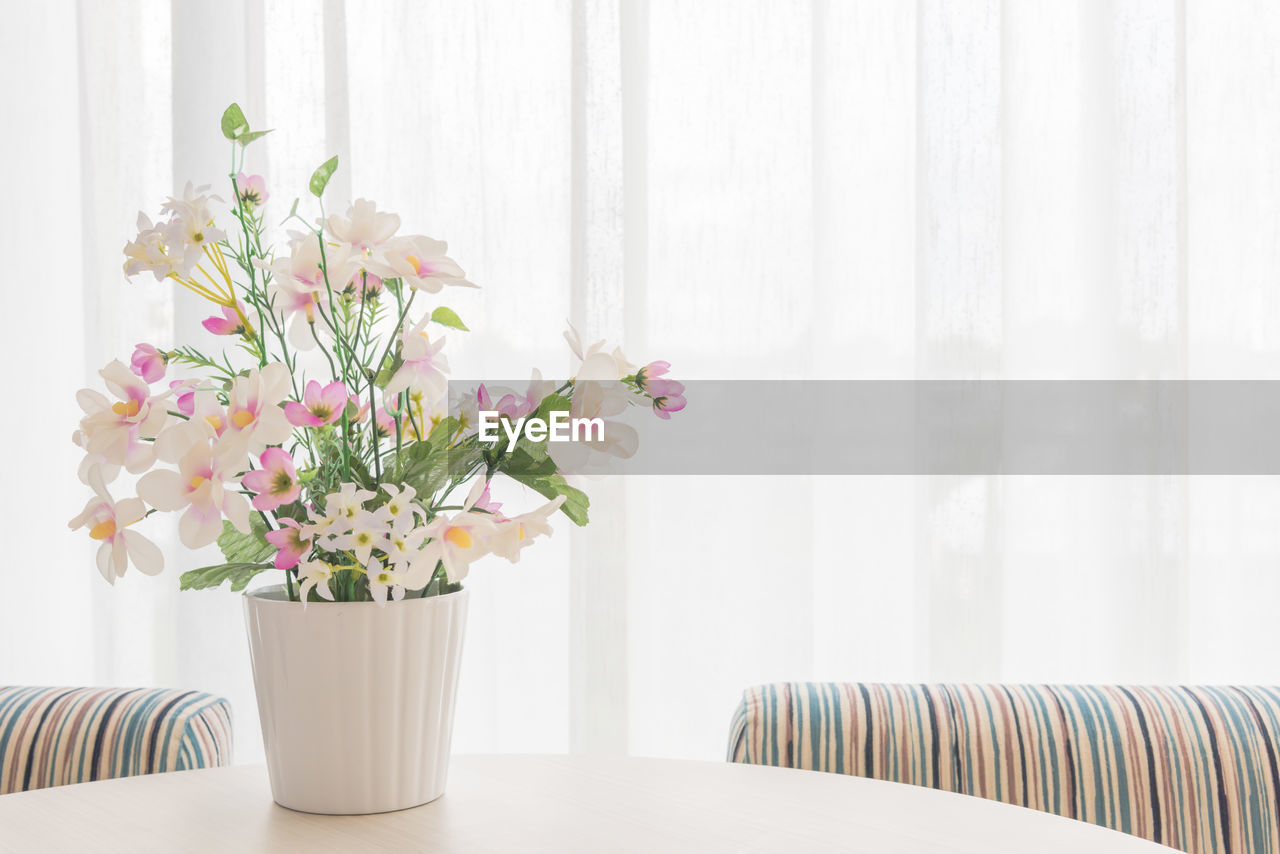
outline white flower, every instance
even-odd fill
[[[383,483],[380,488],[389,496],[389,501],[375,512],[396,531],[411,529],[418,518],[424,517],[424,509],[415,501],[416,491],[410,484],[399,487],[393,484]]]
[[[256,258],[255,265],[272,273],[272,280],[266,291],[276,311],[289,323],[289,340],[298,349],[310,349],[316,345],[311,325],[320,322],[319,311],[328,303],[329,289],[326,285],[322,261],[329,271],[329,281],[335,291],[340,290],[355,272],[349,248],[344,246],[327,246],[322,256],[319,239],[312,233],[290,232],[290,255],[270,263]]]
[[[627,361],[620,348],[615,348],[610,354],[604,351],[606,344],[605,340],[598,341],[588,347],[584,347],[581,337],[573,325],[569,323],[569,328],[564,334],[572,352],[583,363],[594,359],[595,365],[592,369],[593,374],[603,375],[612,374],[609,379],[620,379],[635,372],[636,367]],[[611,360],[611,365],[603,360]]]
[[[378,252],[394,235],[400,224],[400,217],[395,214],[377,211],[375,202],[363,199],[354,202],[345,216],[331,215],[327,221],[328,232],[335,239],[352,247],[353,252],[362,258],[375,257]]]
[[[615,458],[629,458],[636,452],[639,442],[638,434],[633,427],[614,419],[629,408],[631,395],[626,386],[618,380],[616,357],[599,351],[587,354],[575,378],[569,414],[571,418],[600,418],[603,422],[602,438],[583,441],[548,443],[547,450],[559,469],[578,474],[603,474],[613,471]]]
[[[464,511],[451,517],[441,515],[424,528],[426,535],[432,538],[432,543],[423,553],[434,552],[437,559],[443,563],[448,580],[455,583],[465,578],[469,571],[470,564],[487,553],[487,539],[494,531],[494,523],[490,515],[478,512]]]
[[[233,451],[236,462],[229,461],[227,449],[207,442],[192,447],[178,462],[179,471],[159,470],[143,475],[138,484],[139,495],[151,506],[164,511],[186,510],[179,522],[179,536],[183,544],[194,549],[213,543],[221,533],[223,515],[241,532],[249,533],[249,504],[245,497],[226,485],[238,475],[238,448]]]
[[[115,402],[93,389],[82,389],[77,394],[77,400],[85,414],[80,424],[84,448],[89,455],[116,466],[123,465],[132,473],[138,473],[150,467],[154,461],[154,449],[151,443],[143,440],[156,438],[168,417],[164,400],[169,395],[151,396],[149,385],[134,374],[120,360],[114,360],[99,372],[110,391],[119,399]]]
[[[142,535],[125,529],[145,517],[146,508],[142,500],[133,498],[115,502],[106,488],[100,468],[93,466],[88,470],[87,479],[97,495],[87,502],[82,512],[70,521],[69,526],[72,530],[88,526],[90,538],[101,541],[96,560],[99,571],[111,583],[125,573],[130,559],[144,574],[157,575],[163,568],[163,557],[158,547]]]
[[[373,271],[383,278],[399,278],[412,289],[435,293],[440,291],[444,285],[477,287],[466,279],[462,268],[446,255],[447,243],[423,236],[406,236],[391,240],[379,248],[380,261],[372,263]]]
[[[427,537],[424,527],[416,527],[408,530],[398,529],[393,526],[388,534],[387,539],[383,549],[387,556],[387,560],[397,567],[403,568],[417,561]]]
[[[431,542],[416,553],[411,561],[405,566],[403,583],[406,589],[420,590],[428,586],[434,578],[441,559],[441,548],[437,542]]]
[[[348,519],[350,530],[333,538],[332,549],[349,551],[354,554],[358,562],[365,563],[370,560],[372,550],[376,549],[384,551],[388,533],[388,525],[380,516],[370,511],[361,509]]]
[[[150,218],[140,211],[137,219],[138,233],[133,241],[128,242],[123,250],[126,257],[123,269],[127,277],[150,271],[158,282],[172,275],[186,275],[191,269],[185,262],[181,244],[177,246],[175,252],[170,252],[165,224],[153,225]]]
[[[384,393],[384,397],[393,397],[403,390],[422,393],[430,404],[439,401],[446,395],[448,363],[446,357],[440,354],[445,341],[443,336],[433,344],[425,333],[425,327],[430,318],[425,315],[415,326],[404,329],[401,334],[401,356],[403,363],[389,382]]]
[[[159,434],[155,442],[156,457],[165,462],[175,463],[198,444],[216,440],[226,433],[228,422],[226,410],[218,401],[216,390],[210,387],[199,387],[191,390],[192,412],[187,420],[175,420]]]
[[[82,483],[90,485],[90,473],[95,467],[99,469],[102,478],[105,483],[113,482],[118,475],[121,465],[111,463],[101,454],[85,454],[78,468],[78,476]],[[88,445],[88,435],[82,430],[75,430],[72,436],[73,443],[85,450]]]
[[[399,601],[405,596],[405,573],[382,565],[378,559],[372,558],[366,564],[366,574],[370,595],[373,601],[381,605],[385,605],[389,594],[392,599]]]
[[[334,595],[328,583],[332,575],[332,569],[327,563],[317,560],[307,560],[300,563],[298,570],[298,577],[300,584],[300,598],[304,605],[307,601],[309,592],[314,588],[320,597],[329,601],[334,601]]]
[[[202,257],[205,247],[226,240],[226,233],[215,227],[210,205],[211,200],[221,201],[220,197],[208,195],[209,185],[195,187],[191,182],[187,182],[181,199],[170,197],[162,207],[162,212],[170,215],[170,221],[164,225],[166,242],[171,252],[176,253],[181,246],[184,270],[190,270]]]
[[[533,543],[535,536],[550,536],[553,531],[549,522],[549,517],[562,506],[567,497],[561,495],[533,511],[515,517],[496,520],[494,531],[488,542],[489,550],[513,563],[519,562],[521,550]]]
[[[354,483],[342,483],[338,492],[327,495],[325,499],[325,512],[320,521],[338,526],[340,531],[350,530],[352,519],[363,510],[363,504],[376,495],[373,491],[359,489]]]
[[[276,362],[259,369],[251,369],[246,376],[236,377],[228,394],[226,435],[239,439],[241,449],[245,455],[261,453],[267,446],[283,444],[291,437],[293,429],[280,405],[291,391],[291,375],[286,365]]]

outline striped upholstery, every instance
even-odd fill
[[[730,761],[820,770],[927,786],[1016,804],[1098,824],[1197,854],[1280,854],[1280,774],[1277,770],[1277,740],[1280,735],[1280,687],[1215,687],[891,685],[822,683],[782,683],[748,688],[734,720],[729,747]]]
[[[149,689],[0,687],[0,794],[131,775],[229,765],[232,752],[231,710],[227,700],[199,692]]]

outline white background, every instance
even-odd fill
[[[228,696],[236,706],[239,761],[261,757],[239,598],[224,591],[177,595],[177,573],[217,557],[185,554],[163,528],[167,575],[102,583],[87,538],[64,527],[86,497],[75,477],[75,390],[138,342],[215,344],[197,325],[208,312],[163,284],[122,279],[120,251],[137,217],[190,179],[225,189],[229,150],[217,131],[221,109],[236,99],[256,126],[278,129],[251,149],[249,170],[265,174],[280,219],[320,161],[341,156],[331,198],[369,197],[402,215],[406,230],[443,238],[483,292],[451,302],[476,332],[450,337],[449,356],[460,377],[565,373],[564,320],[621,343],[634,361],[666,358],[686,378],[1280,378],[1280,7],[1269,3],[1139,0],[1100,2],[509,0],[505,2],[60,2],[7,4],[0,36],[4,376],[0,684],[150,684],[201,688]],[[1273,617],[1280,586],[1280,482],[1270,477],[741,478],[650,478],[594,485],[592,528],[559,533],[515,568],[498,561],[477,566],[455,749],[465,751],[579,751],[712,758],[722,755],[730,712],[744,685],[775,679],[1198,682],[1276,683],[1280,646]],[[744,420],[770,402],[743,399]]]

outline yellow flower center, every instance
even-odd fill
[[[216,415],[210,415],[206,417],[206,421],[212,426],[215,431],[221,430],[223,426],[223,420],[220,416],[215,414]]]
[[[518,525],[517,542],[523,541],[526,537],[526,532],[523,523]]]
[[[204,476],[196,475],[190,479],[189,489],[193,491],[197,489],[207,480]]]
[[[116,522],[112,519],[108,519],[93,526],[90,530],[89,534],[92,539],[98,540],[102,540],[110,538],[114,536],[117,530]]]
[[[454,526],[448,529],[445,534],[444,539],[462,549],[470,549],[473,544],[473,539],[469,531],[462,527]]]
[[[116,402],[112,407],[113,412],[124,417],[133,417],[137,415],[140,410],[140,405],[138,401],[134,400]]]
[[[409,254],[405,259],[408,264],[411,265],[416,272],[420,270],[421,264],[420,259],[415,255]]]
[[[253,423],[255,419],[254,414],[248,410],[240,410],[231,415],[231,422],[239,429],[243,429]]]

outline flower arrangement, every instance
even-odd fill
[[[202,326],[231,345],[215,355],[189,345],[170,349],[139,343],[128,365],[114,360],[99,372],[109,394],[85,388],[77,394],[84,416],[73,440],[86,452],[78,474],[95,494],[70,524],[100,542],[96,565],[112,583],[131,564],[153,576],[164,567],[160,549],[132,527],[157,512],[179,513],[178,538],[189,549],[217,543],[226,562],[182,574],[182,589],[208,588],[227,582],[240,591],[260,572],[281,571],[291,600],[377,601],[455,591],[474,560],[491,553],[515,562],[532,542],[551,533],[549,518],[558,510],[580,526],[587,523],[588,497],[565,478],[566,465],[580,472],[591,455],[627,456],[635,451],[636,432],[613,417],[634,404],[648,405],[663,419],[684,407],[682,384],[666,378],[667,362],[637,368],[601,343],[585,347],[572,329],[565,335],[580,364],[574,380],[545,382],[537,371],[524,394],[483,387],[449,408],[444,329],[468,331],[452,308],[423,304],[449,288],[475,288],[438,239],[400,233],[400,218],[362,198],[344,214],[324,215],[323,195],[338,164],[336,156],[315,170],[308,185],[321,217],[308,223],[294,205],[282,224],[290,227],[285,252],[271,250],[264,218],[269,194],[263,178],[242,171],[247,147],[270,131],[252,131],[238,105],[223,114],[221,130],[232,146],[232,200],[221,228],[213,210],[223,199],[192,185],[163,205],[157,222],[140,213],[137,236],[124,247],[124,274],[172,281],[212,303],[216,312]],[[475,425],[481,412],[509,423],[561,413],[602,420],[603,436],[558,447],[523,434],[518,441],[485,441]],[[490,496],[490,482],[503,474],[549,499],[538,510],[508,517]],[[136,497],[115,501],[109,488],[123,470],[136,477]]]

